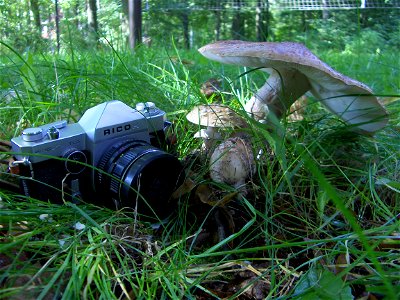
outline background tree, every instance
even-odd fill
[[[87,10],[87,14],[89,31],[89,35],[96,41],[98,41],[98,22],[97,13],[98,9],[96,0],[88,0]]]
[[[42,29],[41,26],[41,21],[39,5],[38,0],[30,0],[30,6],[33,16],[34,20],[34,24],[36,28],[38,35],[39,39],[40,37]]]
[[[220,3],[224,1],[221,1],[215,0],[213,3],[215,8],[214,12],[215,26],[214,28],[215,40],[219,40],[220,39],[221,29],[221,17],[222,11],[221,13],[223,3]]]
[[[140,0],[128,0],[129,22],[129,42],[131,49],[133,49],[142,42],[142,1]]]
[[[242,0],[234,0],[234,5],[235,11],[234,15],[232,19],[232,24],[231,31],[233,40],[234,39],[243,39],[245,35],[245,23],[244,14],[241,9],[242,9]]]
[[[329,13],[328,6],[329,0],[322,0],[323,9],[322,12],[322,18],[325,20],[329,18]]]
[[[190,44],[191,44],[190,40],[189,27],[189,12],[186,10],[182,10],[179,15],[182,23],[182,27],[183,35],[184,46],[186,49],[190,49]]]
[[[257,0],[256,14],[255,18],[256,26],[256,37],[257,41],[266,41],[268,37],[269,25],[270,16],[269,15],[269,0]]]
[[[59,7],[58,0],[55,0],[55,18],[56,38],[56,42],[57,52],[61,51],[60,50],[60,11]]]

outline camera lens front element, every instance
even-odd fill
[[[96,177],[96,189],[102,196],[107,195],[106,199],[113,199],[116,208],[128,207],[137,208],[139,213],[148,216],[154,216],[154,212],[161,219],[167,217],[172,211],[174,207],[173,203],[169,202],[171,194],[182,181],[182,166],[177,158],[159,149],[141,141],[129,141],[113,146],[103,155],[98,166],[99,170]]]

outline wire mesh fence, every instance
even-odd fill
[[[145,1],[144,5],[146,10],[208,10],[212,11],[223,10],[253,10],[258,9],[265,10],[269,9],[284,10],[322,10],[345,9],[387,8],[393,8],[400,9],[400,0],[190,0],[160,0],[158,1]]]

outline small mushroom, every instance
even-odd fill
[[[221,133],[221,128],[242,128],[247,126],[245,120],[241,117],[233,110],[227,106],[223,105],[211,104],[209,105],[200,105],[195,107],[188,113],[186,117],[188,121],[192,123],[197,125],[206,127],[206,129],[202,129],[196,133],[194,137],[199,137],[203,138],[205,149],[207,150],[211,149],[215,142],[215,141],[222,140],[223,137]]]
[[[204,95],[207,99],[220,100],[221,100],[221,88],[222,80],[218,78],[211,78],[204,82],[201,86],[200,91],[202,95]]]
[[[257,68],[262,68],[271,75],[266,82],[246,104],[245,109],[256,119],[263,122],[266,118],[270,110],[279,118],[287,111],[294,101],[309,91],[329,110],[338,116],[358,131],[364,134],[372,134],[386,125],[388,121],[388,113],[373,94],[372,90],[364,84],[341,74],[322,61],[303,45],[298,43],[288,42],[275,43],[269,42],[251,42],[233,40],[229,41],[219,41],[200,48],[199,52],[207,58],[224,63]]]
[[[232,137],[219,144],[213,152],[210,159],[210,177],[216,182],[220,182],[228,184],[239,190],[242,194],[246,194],[245,183],[246,179],[250,178],[255,172],[255,164],[254,157],[250,143],[246,139],[239,137]]]
[[[243,128],[247,127],[246,121],[228,106],[213,104],[209,105],[201,105],[197,106],[187,115],[187,119],[191,122],[203,126],[207,126],[207,129],[202,129],[194,135],[204,139],[204,147],[210,156],[210,176],[214,181],[229,184],[240,190],[243,195],[246,191],[244,186],[245,182],[255,171],[255,162],[250,142],[246,138],[246,134],[239,132],[235,133],[214,148],[215,145],[218,140],[223,140],[224,136],[222,130],[224,128]]]

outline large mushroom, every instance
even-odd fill
[[[220,41],[201,47],[198,51],[207,58],[223,63],[232,64],[248,67],[261,68],[270,74],[266,82],[245,105],[245,109],[256,119],[260,121],[265,121],[269,112],[273,112],[277,117],[281,117],[298,98],[309,91],[329,110],[338,116],[360,133],[367,134],[372,134],[386,125],[388,121],[388,113],[378,100],[369,87],[336,71],[322,61],[303,45],[298,43],[288,42],[275,43],[271,42],[250,42],[234,40]]]

